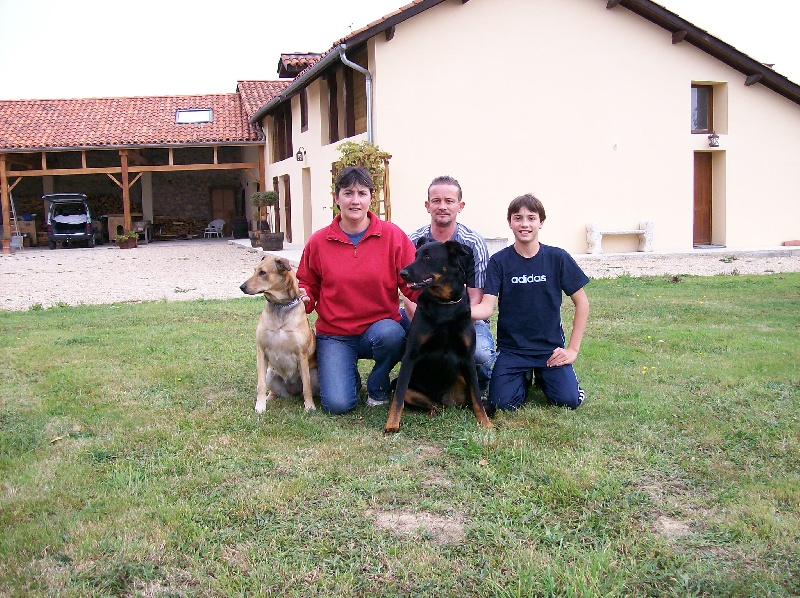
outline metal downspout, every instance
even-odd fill
[[[372,116],[372,78],[370,72],[363,67],[349,60],[345,54],[347,48],[345,43],[341,43],[338,47],[339,56],[343,64],[365,75],[366,80],[367,120],[367,138],[369,143],[373,143]]]

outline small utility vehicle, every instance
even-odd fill
[[[59,241],[63,247],[71,246],[76,243],[84,243],[91,248],[95,246],[95,237],[97,230],[93,223],[86,195],[78,193],[57,193],[43,196],[43,199],[50,202],[46,222],[49,249],[55,249]]]

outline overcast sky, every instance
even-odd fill
[[[283,52],[323,52],[345,35],[407,4],[411,0],[230,0],[214,3],[180,0],[138,0],[130,3],[113,0],[0,0],[0,100],[198,94],[235,92],[237,80],[276,79],[279,56]],[[800,84],[800,50],[797,27],[800,22],[800,0],[663,0],[659,3],[759,61],[774,64],[777,71]]]

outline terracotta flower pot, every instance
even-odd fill
[[[119,240],[117,241],[119,249],[125,249],[136,248],[138,245],[138,238],[131,238],[129,239]]]

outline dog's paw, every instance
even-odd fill
[[[397,433],[399,432],[399,426],[395,427],[388,427],[384,428],[384,433],[385,435]]]
[[[255,407],[255,412],[258,414],[262,414],[265,412],[266,408],[266,401],[262,401],[260,400],[256,402]]]
[[[316,411],[316,407],[313,403],[310,405],[307,404],[304,406],[305,412],[309,413],[308,412]]]

